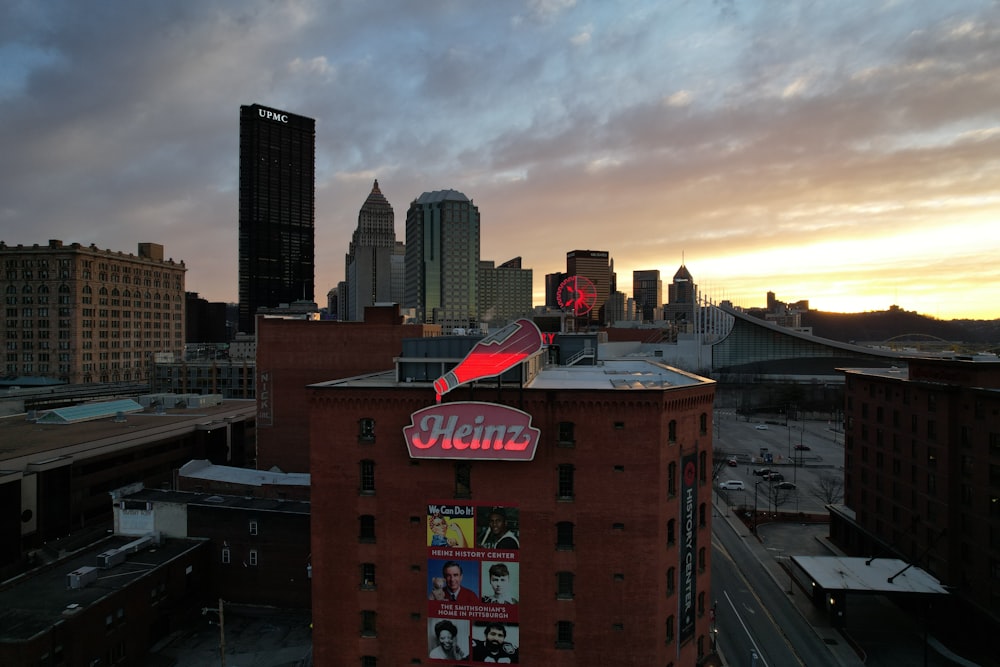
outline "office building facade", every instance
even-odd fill
[[[663,309],[663,286],[659,270],[634,270],[633,275],[633,293],[638,317],[643,321],[650,322],[662,319]]]
[[[403,294],[400,290],[402,285],[401,264],[396,258],[402,259],[403,244],[396,242],[393,208],[381,191],[376,179],[371,191],[358,213],[358,225],[353,235],[345,261],[346,271],[344,303],[347,310],[340,319],[351,321],[362,321],[364,317],[364,308],[379,303],[401,303]]]
[[[253,103],[240,108],[239,236],[239,332],[253,333],[255,313],[260,306],[272,308],[299,300],[314,301],[315,139],[315,120]]]
[[[674,275],[671,283],[668,287],[668,302],[666,306],[665,319],[694,326],[697,303],[697,287],[692,276],[683,263]]]
[[[417,323],[439,324],[445,333],[458,329],[477,328],[479,312],[478,295],[478,282],[480,255],[480,216],[478,208],[467,196],[453,189],[423,193],[411,203],[406,216],[405,287],[404,306],[415,310]]]
[[[530,316],[532,309],[532,292],[533,274],[532,270],[522,268],[521,257],[516,257],[496,267],[492,261],[481,261],[479,272],[479,321],[491,328],[499,328],[520,318]]]
[[[137,255],[50,240],[46,246],[8,246],[0,241],[0,286],[5,298],[5,317],[0,323],[0,335],[5,343],[4,375],[16,378],[41,378],[64,383],[121,382],[149,379],[155,354],[183,356],[185,332],[185,263],[163,258],[163,245],[140,242]]]
[[[603,325],[607,323],[609,314],[606,305],[611,294],[617,290],[613,262],[608,251],[580,250],[574,250],[567,253],[566,258],[566,276],[583,276],[593,283],[597,295],[592,308],[587,316],[587,323],[591,325]]]

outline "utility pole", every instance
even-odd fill
[[[218,608],[216,609],[206,607],[202,609],[202,615],[205,615],[210,612],[217,613],[219,620],[219,645],[220,667],[225,667],[225,641],[224,618],[224,600],[219,597],[218,604]]]

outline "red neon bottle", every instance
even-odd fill
[[[436,401],[440,402],[444,394],[461,385],[478,379],[500,375],[522,361],[542,347],[541,332],[532,320],[520,319],[479,341],[456,367],[433,382],[436,393]]]

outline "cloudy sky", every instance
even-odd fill
[[[317,302],[343,277],[345,251],[374,177],[395,210],[399,240],[408,203],[425,191],[454,188],[474,199],[482,216],[482,258],[502,262],[519,255],[534,274],[536,304],[544,300],[544,274],[564,270],[567,250],[609,250],[623,291],[630,294],[633,269],[660,269],[666,283],[683,261],[704,293],[745,306],[763,305],[768,289],[785,301],[809,299],[813,308],[857,312],[895,305],[943,318],[1000,318],[1000,3],[988,0],[836,0],[807,2],[728,0],[200,0],[147,3],[130,0],[1,0],[0,13],[0,239],[11,245],[61,240],[134,253],[139,242],[154,241],[187,266],[187,289],[213,301],[237,300],[238,107],[257,102],[317,119]]]

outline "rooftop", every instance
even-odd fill
[[[124,547],[135,541],[134,537],[114,537],[102,540],[66,559],[27,574],[0,590],[0,641],[25,641],[61,622],[66,615],[94,604],[113,593],[124,588],[175,558],[199,547],[204,541],[171,539],[157,545],[147,546],[110,569],[97,569],[95,580],[79,588],[68,588],[69,573],[86,572],[93,577],[99,554]]]

